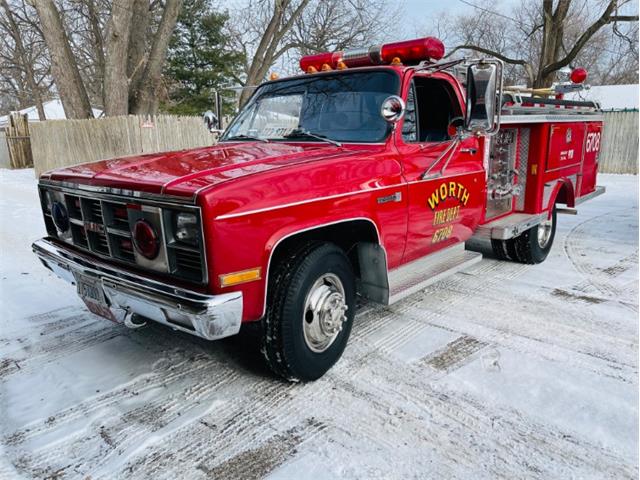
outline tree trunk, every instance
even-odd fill
[[[20,62],[25,71],[25,78],[27,85],[27,87],[33,97],[38,112],[39,120],[44,121],[46,118],[42,99],[39,88],[35,80],[35,76],[31,62],[27,57],[20,31],[6,0],[1,0],[1,3],[5,11],[11,30],[11,36],[15,43],[15,49]]]
[[[284,53],[284,49],[277,50],[281,41],[292,28],[294,23],[308,5],[310,0],[301,0],[297,7],[290,14],[286,21],[284,20],[288,9],[291,5],[291,0],[275,0],[274,5],[273,13],[269,22],[265,29],[248,70],[245,85],[256,85],[262,82],[268,71],[276,60]],[[243,106],[255,90],[246,88],[242,90],[239,101],[239,105]]]
[[[90,24],[91,36],[94,43],[93,47],[95,51],[96,65],[96,70],[98,74],[97,82],[100,86],[99,94],[101,98],[103,109],[105,102],[104,82],[105,74],[105,56],[104,41],[100,25],[99,17],[94,0],[87,0],[88,16]]]
[[[160,24],[156,33],[148,59],[137,90],[134,95],[134,99],[130,107],[131,114],[155,114],[158,106],[157,90],[159,86],[163,67],[169,43],[179,14],[182,6],[182,0],[167,0]]]
[[[129,41],[127,65],[127,76],[129,80],[130,90],[130,101],[134,100],[133,95],[138,90],[140,80],[144,71],[144,57],[146,48],[147,34],[149,26],[150,7],[149,0],[134,0],[133,12],[131,29]]]
[[[108,28],[104,78],[105,116],[128,115],[128,97],[129,87],[127,79],[127,57],[133,5],[134,0],[114,0]]]
[[[73,119],[92,118],[93,114],[87,93],[83,83],[58,11],[52,0],[32,0],[40,21],[41,29],[51,57],[51,70],[66,116]]]

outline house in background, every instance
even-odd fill
[[[9,150],[6,135],[6,128],[9,124],[9,115],[0,116],[0,168],[10,168],[10,163]],[[62,103],[59,99],[53,99],[43,103],[46,120],[64,120],[66,117]],[[40,121],[36,105],[18,111],[18,113],[27,115],[29,123]],[[92,110],[95,118],[102,116],[102,111],[94,108]]]
[[[565,99],[576,100],[590,100],[598,102],[603,110],[608,111],[633,110],[638,110],[639,106],[639,91],[640,85],[636,84],[629,84],[627,85],[615,85],[591,86],[589,89],[565,94]]]
[[[62,103],[58,98],[44,102],[43,104],[46,120],[55,120],[66,119],[66,117]],[[36,105],[18,111],[18,113],[27,114],[29,122],[40,121]],[[4,129],[8,125],[9,119],[9,115],[0,116],[0,129]],[[94,117],[97,118],[102,115],[102,111],[98,109],[92,108]]]

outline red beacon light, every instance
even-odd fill
[[[348,67],[372,66],[384,64],[404,65],[414,65],[426,60],[436,61],[443,58],[445,50],[443,43],[435,37],[426,37],[407,41],[391,43],[367,48],[356,48],[343,51],[323,53],[305,56],[300,59],[300,68],[307,73],[314,73],[323,69],[325,65],[333,69],[342,69]]]
[[[571,82],[575,84],[579,84],[583,83],[586,79],[588,75],[587,70],[581,67],[576,67],[578,68],[573,69],[571,73],[570,74],[570,78]]]

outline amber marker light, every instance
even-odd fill
[[[219,276],[220,282],[220,287],[223,288],[228,287],[261,279],[261,269],[259,266],[258,268],[250,269],[233,273],[225,274]]]
[[[272,81],[279,79],[279,75],[275,72],[272,72],[269,77],[269,80]]]

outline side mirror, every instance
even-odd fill
[[[405,103],[402,98],[396,95],[391,95],[384,100],[381,106],[381,116],[389,123],[395,123],[401,119],[404,115],[405,111]]]
[[[497,60],[481,60],[468,66],[466,78],[467,83],[466,116],[464,126],[466,130],[476,133],[491,135],[497,132],[499,128],[502,90],[502,63]]]

